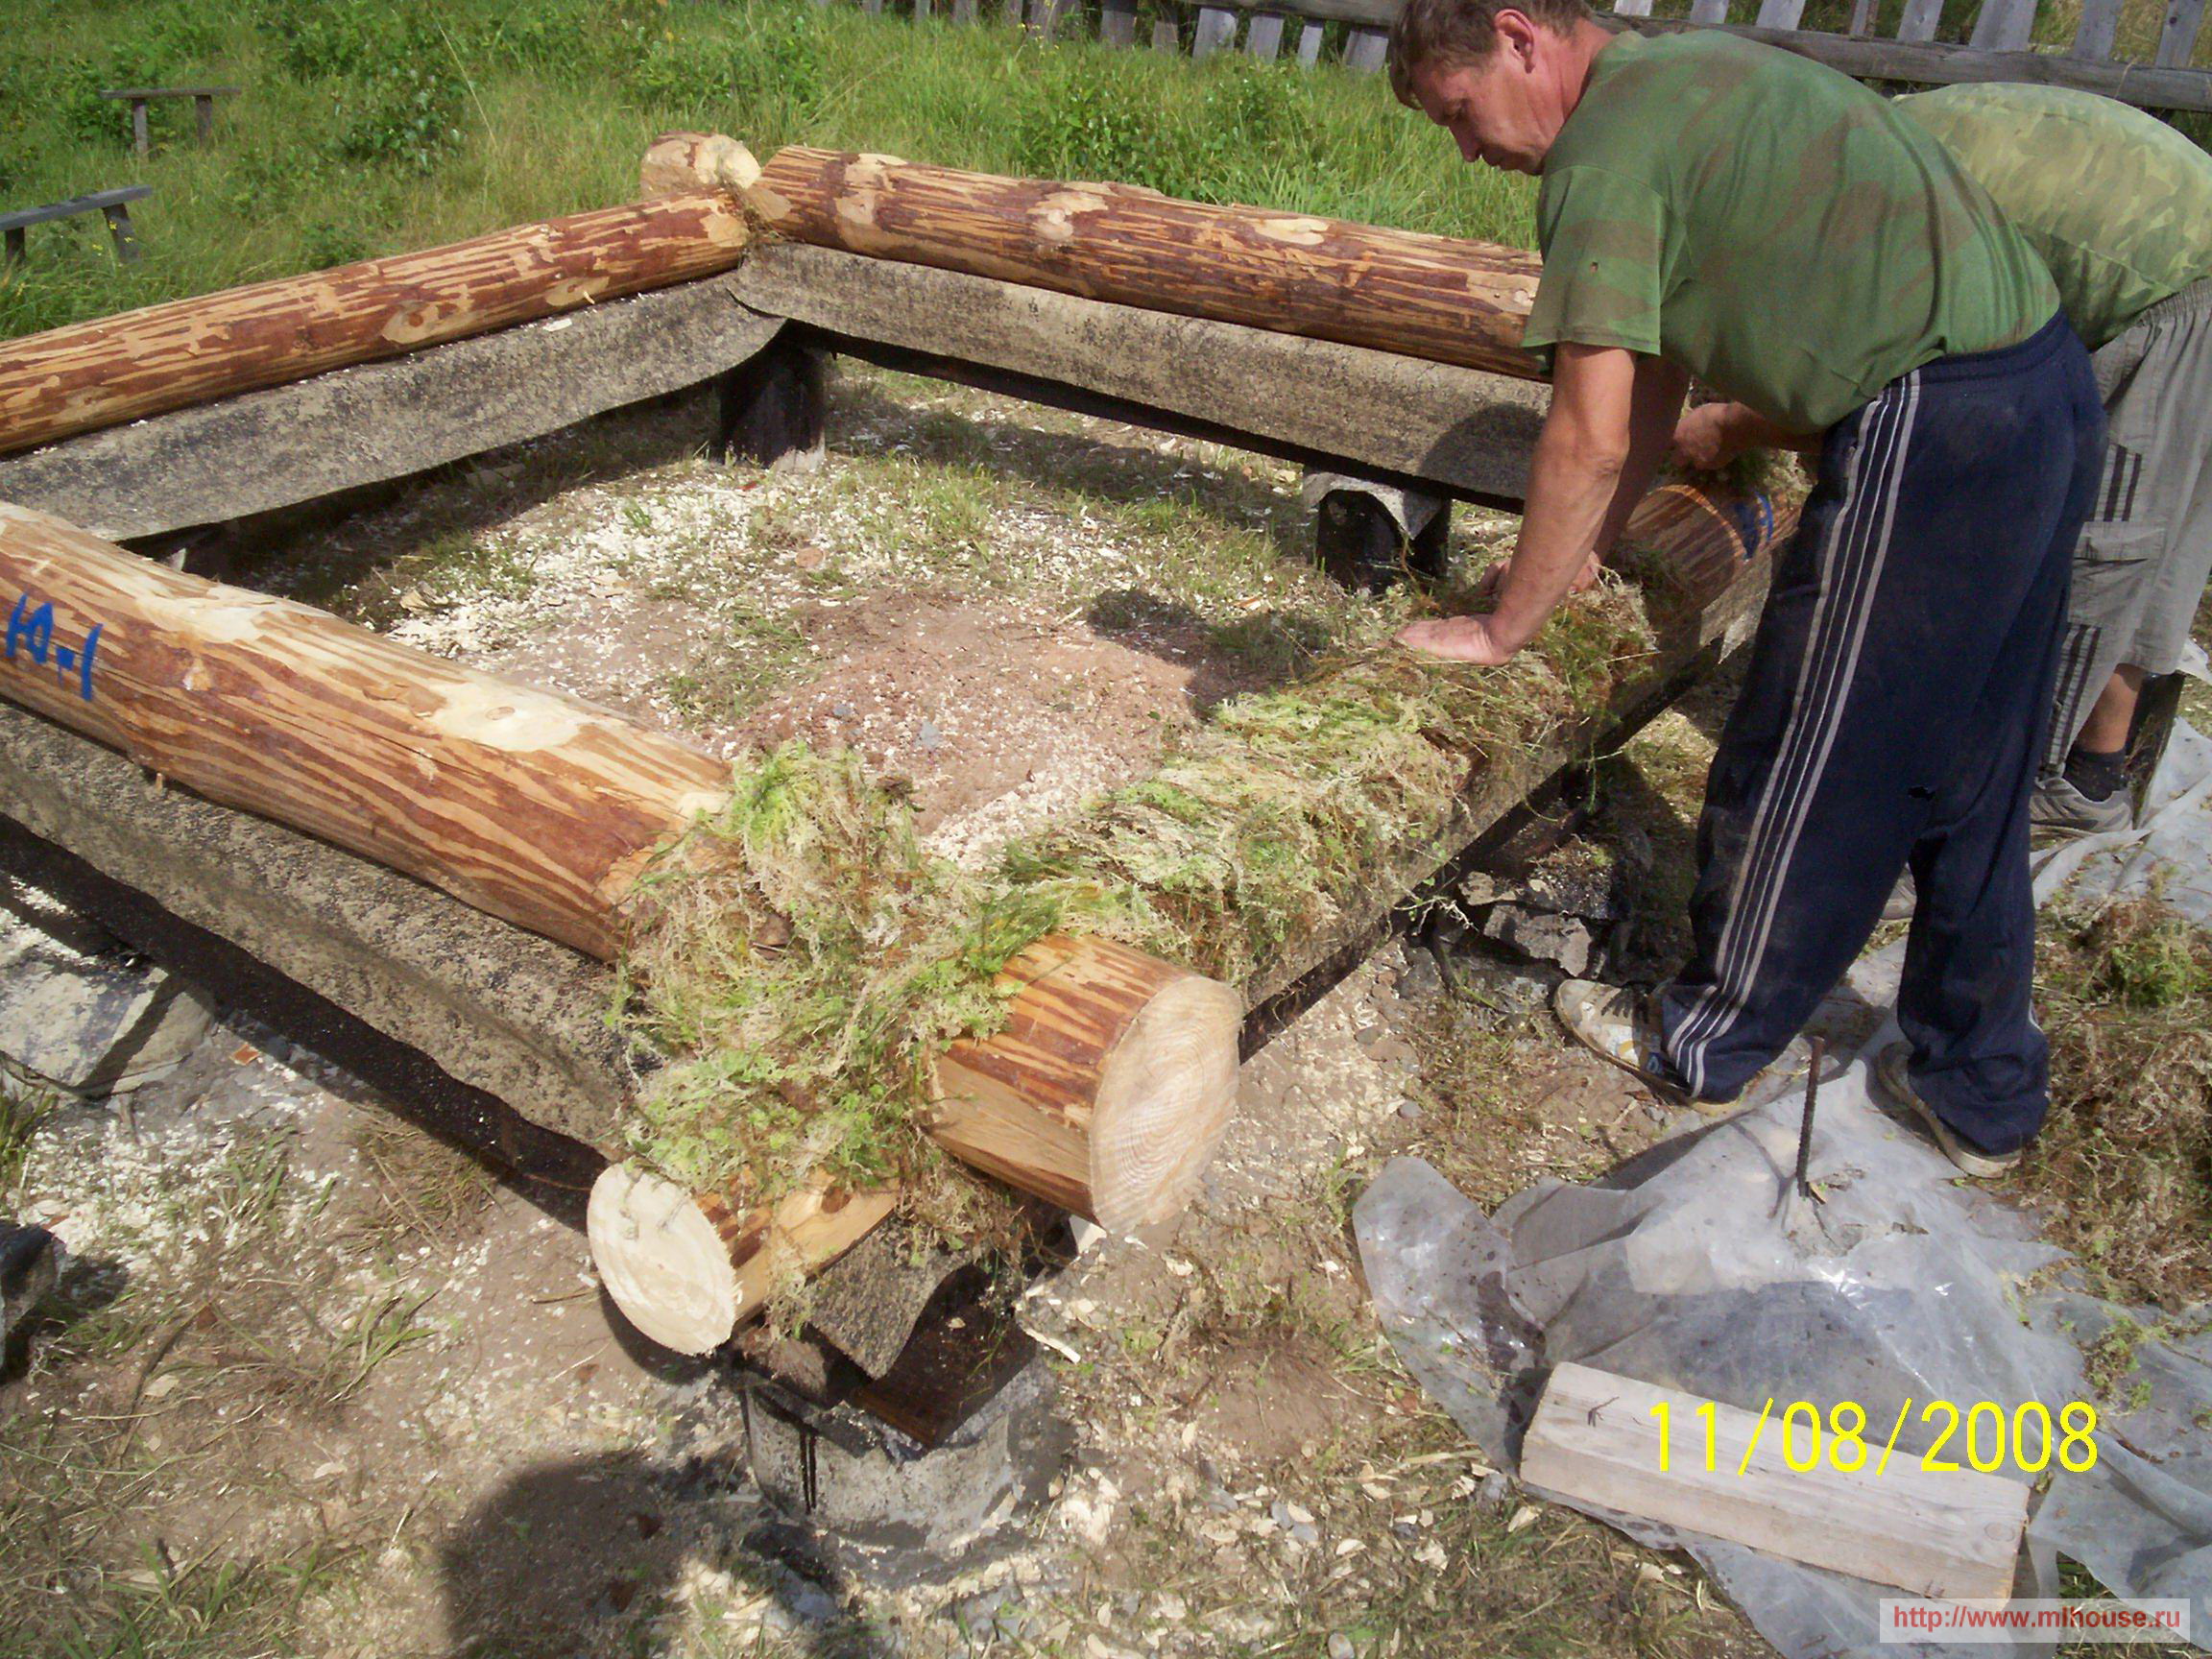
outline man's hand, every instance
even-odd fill
[[[1494,637],[1487,616],[1459,616],[1412,622],[1396,637],[1399,644],[1445,659],[1496,666],[1509,661],[1515,652]]]
[[[1708,403],[1686,411],[1675,427],[1671,445],[1671,459],[1678,466],[1696,471],[1714,471],[1729,464],[1747,447],[1742,424],[1734,419],[1741,406],[1727,403]]]

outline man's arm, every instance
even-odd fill
[[[1594,562],[1612,552],[1633,512],[1647,493],[1660,467],[1669,454],[1689,385],[1688,373],[1655,357],[1640,356],[1635,359],[1635,379],[1630,416],[1630,447],[1615,494],[1592,551]]]
[[[1634,418],[1638,403],[1638,357],[1626,349],[1563,344],[1556,349],[1551,408],[1534,451],[1520,537],[1498,588],[1498,606],[1491,615],[1433,619],[1411,624],[1398,636],[1400,643],[1448,658],[1491,663],[1504,662],[1536,635],[1576,579],[1609,523],[1635,448]]]
[[[1699,406],[1683,416],[1672,436],[1672,457],[1680,465],[1695,471],[1715,471],[1750,448],[1784,448],[1806,452],[1817,451],[1823,433],[1803,434],[1789,431],[1741,402],[1717,402]]]

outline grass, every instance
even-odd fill
[[[637,158],[656,132],[681,127],[725,130],[763,153],[793,141],[884,151],[1011,174],[1120,179],[1175,193],[1515,242],[1531,235],[1528,183],[1458,164],[1446,138],[1396,107],[1380,78],[1221,58],[1205,64],[1069,41],[1042,48],[1012,29],[923,23],[779,0],[676,6],[643,0],[454,1],[252,0],[231,7],[178,0],[123,12],[88,0],[39,0],[19,9],[0,59],[0,205],[30,205],[132,181],[156,192],[133,210],[145,257],[118,269],[97,219],[33,228],[27,264],[0,282],[0,336],[12,336],[169,299],[421,247],[634,197]],[[213,82],[245,88],[220,104],[214,144],[189,141],[189,107],[156,106],[154,155],[130,150],[126,110],[96,96],[102,86]]]
[[[2128,1302],[2151,1301],[2174,1310],[2212,1297],[2212,934],[2191,926],[2150,897],[2046,913],[2039,962],[2039,1007],[2053,1055],[2053,1109],[2046,1130],[2009,1187],[2039,1210],[2049,1237],[2080,1255],[2100,1293]]]

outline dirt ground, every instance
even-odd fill
[[[1690,1566],[1516,1494],[1397,1365],[1365,1299],[1348,1211],[1384,1159],[1416,1152],[1486,1205],[1545,1175],[1586,1180],[1656,1138],[1662,1110],[1621,1074],[1562,1044],[1542,1005],[1553,971],[1451,947],[1449,927],[1387,944],[1246,1061],[1238,1118],[1196,1205],[1175,1223],[1135,1239],[1099,1238],[1021,1305],[1045,1347],[1077,1447],[1050,1501],[981,1558],[896,1590],[798,1558],[743,1464],[737,1395],[712,1364],[678,1360],[628,1335],[591,1278],[575,1190],[495,1176],[382,1108],[373,1088],[232,1018],[177,1073],[119,1103],[64,1106],[18,1091],[0,1128],[0,1214],[55,1226],[82,1264],[16,1345],[0,1382],[0,1654],[433,1656],[839,1654],[1231,1655],[1758,1654],[1767,1650]],[[699,456],[704,402],[683,398],[461,469],[234,551],[239,578],[325,603],[422,647],[581,693],[725,750],[768,735],[858,743],[873,765],[906,772],[932,845],[963,858],[1146,766],[1164,737],[1213,699],[1295,668],[1302,625],[1350,602],[1309,568],[1294,471],[1266,461],[888,374],[854,371],[836,383],[829,465],[809,474],[715,467]],[[1596,769],[1597,806],[1543,867],[1602,888],[1616,963],[1663,963],[1678,947],[1692,804],[1727,690],[1698,694]],[[1457,555],[1483,558],[1502,522],[1464,514]]]

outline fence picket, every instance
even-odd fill
[[[1728,14],[1728,0],[1694,0],[1689,19],[1694,24],[1705,25],[1725,24]]]
[[[2154,58],[2155,64],[2164,67],[2182,67],[2189,64],[2202,22],[2205,0],[2171,0]]]
[[[1194,60],[1203,60],[1234,42],[1238,21],[1237,12],[1220,8],[1201,7],[1198,12],[1197,21],[1192,40],[1191,54]]]
[[[1851,36],[1863,36],[1868,34],[1873,24],[1876,8],[1875,0],[1856,0],[1847,32]]]
[[[1127,47],[1134,44],[1136,22],[1135,0],[1101,0],[1101,11],[1099,38],[1106,44]]]
[[[1909,42],[1924,42],[1933,40],[1940,16],[1943,0],[1907,0],[1896,36],[1897,40]]]
[[[1346,65],[1358,72],[1373,72],[1382,68],[1386,58],[1388,36],[1385,31],[1369,28],[1355,28],[1351,34],[1345,56]]]
[[[1308,22],[1301,31],[1297,48],[1297,61],[1301,67],[1310,69],[1316,65],[1324,39],[1324,30],[1322,25],[1316,22]]]
[[[1178,25],[1170,19],[1156,19],[1152,27],[1150,44],[1152,49],[1171,54],[1180,53],[1180,35]]]
[[[1251,57],[1262,61],[1271,61],[1278,56],[1284,28],[1284,19],[1277,14],[1265,13],[1254,16],[1248,26],[1246,36],[1246,50]]]
[[[1755,21],[1755,26],[1760,28],[1785,30],[1796,30],[1806,0],[1762,0]]]
[[[2115,40],[2120,10],[2119,0],[2083,0],[2081,17],[2069,56],[2103,61],[2110,58]]]
[[[1983,51],[2018,51],[2026,48],[2030,41],[2034,19],[2035,0],[1985,0],[1968,42],[1969,49]]]
[[[1651,14],[1651,0],[1616,0],[1613,9],[1617,14],[1639,16],[1647,16]]]

